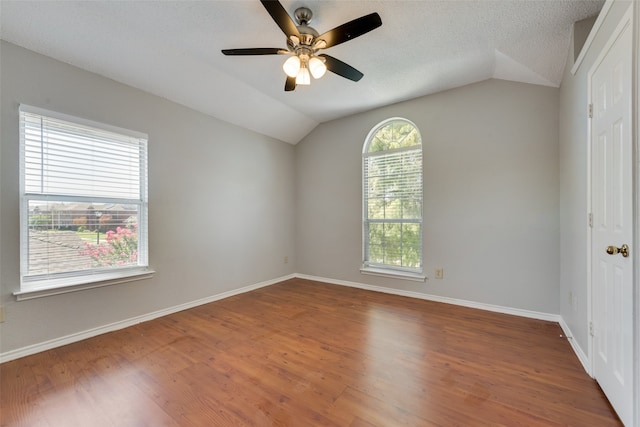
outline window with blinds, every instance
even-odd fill
[[[103,280],[105,273],[123,272],[146,268],[148,264],[147,235],[147,135],[23,105],[20,109],[21,223],[21,291]]]
[[[423,167],[421,137],[416,125],[404,119],[394,118],[382,122],[371,131],[365,143],[363,151],[363,272],[368,269],[387,270],[417,274],[423,274],[422,245]]]

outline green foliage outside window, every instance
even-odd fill
[[[386,151],[401,148],[415,146],[421,146],[421,137],[416,127],[411,123],[403,121],[393,121],[377,130],[371,139],[368,151],[369,153],[381,151]]]
[[[29,216],[29,223],[30,227],[35,229],[42,230],[49,229],[52,224],[52,218],[50,214],[35,214]]]

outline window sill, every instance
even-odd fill
[[[13,293],[17,300],[20,301],[90,289],[145,279],[151,278],[156,271],[145,269],[136,269],[134,270],[104,273],[89,276],[73,277],[34,281],[30,282],[19,291]]]
[[[428,279],[424,274],[395,270],[378,268],[364,267],[359,270],[362,274],[393,278],[413,281],[424,282]]]

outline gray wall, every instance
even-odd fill
[[[296,244],[298,273],[534,311],[558,314],[559,273],[558,89],[498,80],[490,80],[464,87],[382,108],[320,125],[296,147]],[[364,141],[369,131],[385,118],[402,116],[416,123],[422,134],[424,158],[424,259],[428,281],[421,283],[363,275],[358,271],[361,265],[361,221],[362,213],[361,154]],[[444,280],[436,280],[432,277],[435,267],[444,267]]]
[[[295,264],[294,239],[294,146],[242,129],[168,101],[12,45],[2,41],[1,48],[1,198],[0,225],[2,257],[0,263],[1,304],[6,307],[6,322],[0,325],[0,352],[5,352],[109,324],[293,273]],[[18,103],[24,103],[146,133],[149,137],[149,226],[150,264],[158,273],[151,279],[20,302],[16,302],[11,293],[19,289],[19,164]],[[289,256],[289,264],[283,262],[285,256]]]
[[[561,263],[560,298],[560,314],[572,333],[576,342],[584,353],[588,355],[588,290],[587,286],[588,252],[587,240],[588,230],[588,110],[588,73],[602,49],[631,3],[617,0],[612,6],[576,74],[572,76],[571,71],[573,64],[573,50],[571,46],[560,91],[560,210],[561,232],[560,253]]]
[[[0,65],[1,112],[0,186],[0,303],[6,307],[7,320],[0,325],[0,353],[17,349],[296,272],[509,307],[561,314],[584,351],[587,345],[586,230],[587,151],[586,142],[587,71],[627,7],[627,2],[615,2],[589,54],[575,76],[569,72],[573,59],[572,47],[568,53],[568,63],[561,90],[504,81],[491,80],[322,124],[296,147],[250,132],[151,95],[3,42]],[[157,273],[152,279],[17,303],[11,293],[19,288],[18,181],[18,103],[26,103],[150,134],[150,260]],[[425,266],[429,281],[421,283],[361,275],[361,149],[368,131],[381,121],[397,115],[415,121],[423,134],[425,166]],[[444,267],[444,280],[431,278],[435,267]]]

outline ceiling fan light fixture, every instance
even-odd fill
[[[292,77],[297,77],[301,68],[301,62],[298,56],[294,55],[289,58],[285,61],[283,65],[283,69],[287,76]]]
[[[285,92],[295,91],[296,85],[310,85],[311,75],[316,79],[321,78],[328,71],[355,82],[359,81],[364,76],[361,72],[347,64],[331,56],[317,52],[346,42],[369,32],[381,26],[382,22],[379,14],[374,12],[352,20],[321,34],[316,30],[308,25],[311,21],[312,13],[310,9],[305,7],[300,7],[295,10],[295,22],[279,0],[259,0],[269,15],[286,36],[286,49],[276,48],[257,48],[223,49],[222,54],[231,56],[252,55],[292,55],[281,65],[287,76],[284,87]]]
[[[320,58],[313,56],[309,61],[309,69],[314,78],[317,79],[321,78],[326,72],[327,68],[324,62]]]
[[[297,75],[296,80],[296,84],[299,85],[310,85],[310,76],[309,69],[303,64],[300,69]]]

